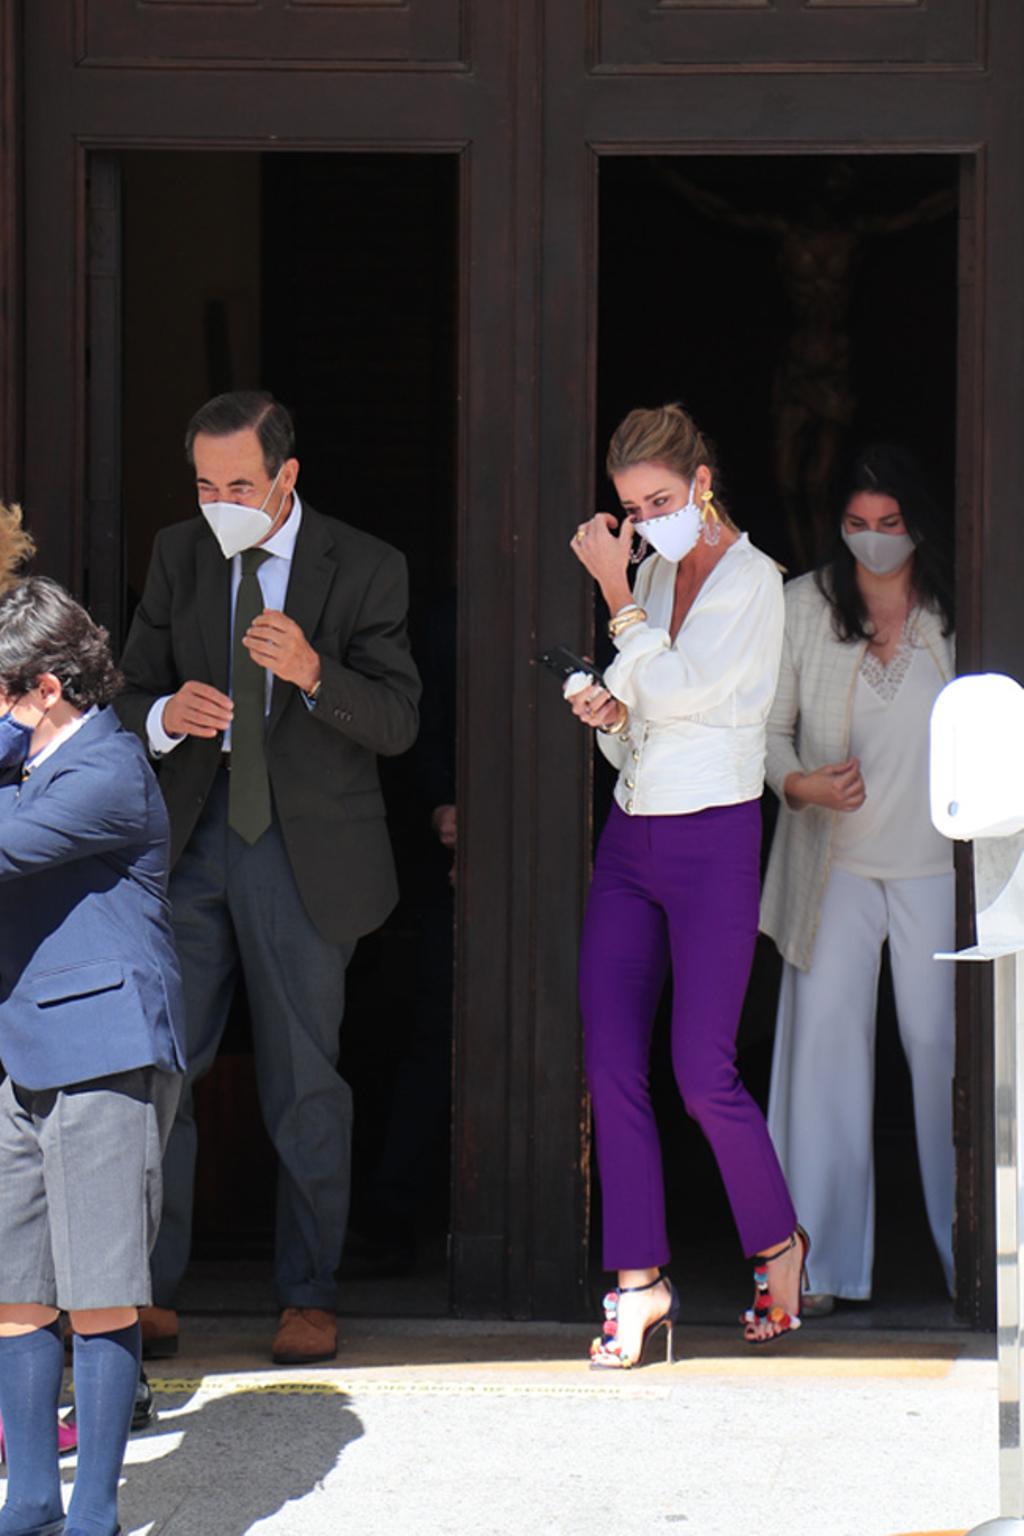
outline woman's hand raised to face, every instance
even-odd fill
[[[827,810],[849,812],[859,809],[865,801],[866,793],[858,759],[850,758],[844,762],[826,765],[807,773],[792,773],[786,777],[783,788],[787,800],[795,809],[805,805],[818,805]]]
[[[626,574],[632,548],[633,526],[632,520],[625,516],[620,523],[610,514],[599,512],[590,520],[580,524],[570,543],[571,550],[598,583],[609,609],[614,614],[633,599]]]

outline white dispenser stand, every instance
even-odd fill
[[[1024,1453],[1021,1430],[1024,1281],[1020,1254],[1024,1225],[1022,1178],[1024,1167],[1024,1051],[1020,1025],[1024,1019],[1024,689],[1007,677],[988,674],[959,678],[947,686],[936,701],[931,720],[931,816],[937,829],[950,838],[973,841],[977,945],[941,959],[992,962],[994,995],[994,1049],[1000,1517],[976,1527],[968,1536],[1024,1536]]]

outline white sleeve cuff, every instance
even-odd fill
[[[155,757],[167,755],[178,746],[185,737],[171,735],[164,729],[162,721],[165,705],[173,695],[166,695],[157,699],[152,706],[146,718],[146,734],[150,752]]]

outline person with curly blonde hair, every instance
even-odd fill
[[[20,505],[14,504],[8,506],[0,502],[0,595],[13,583],[21,567],[31,559],[35,552],[34,541],[22,526],[23,514]]]

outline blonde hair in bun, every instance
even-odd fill
[[[641,463],[660,463],[682,478],[691,480],[700,465],[707,465],[714,483],[717,477],[717,461],[713,445],[699,429],[691,416],[679,403],[673,402],[654,409],[638,408],[630,412],[613,432],[606,459],[606,471],[610,477],[623,470]],[[736,526],[723,505],[719,490],[714,486],[714,505],[725,525],[735,531]]]

